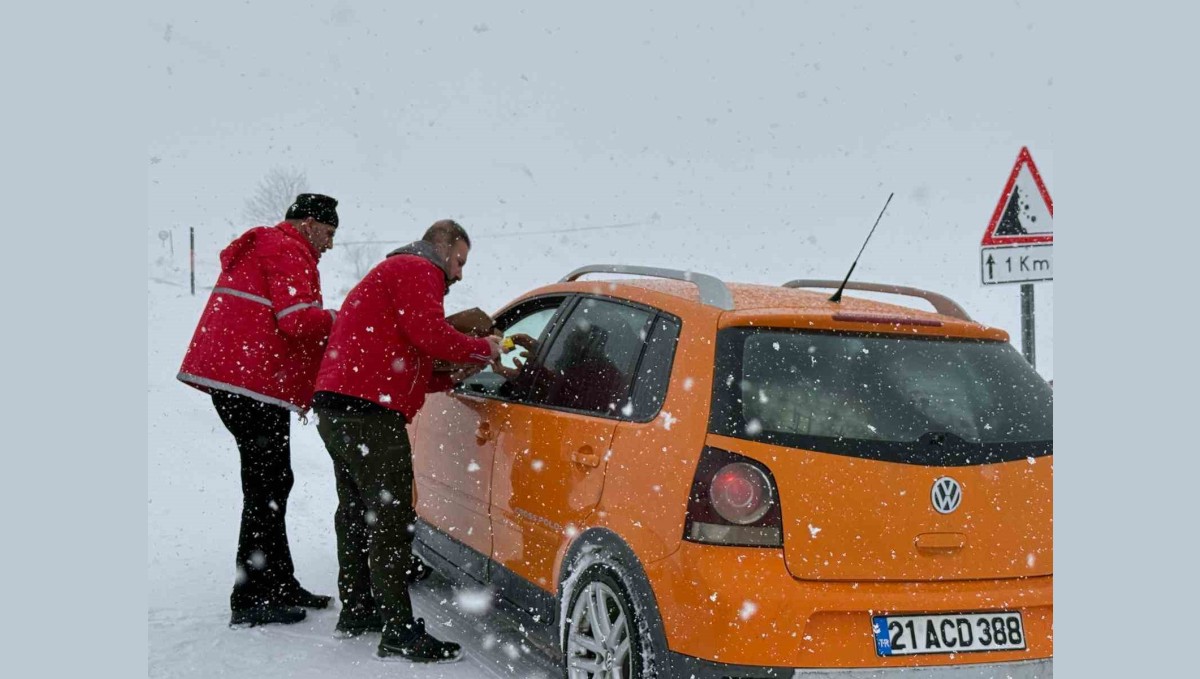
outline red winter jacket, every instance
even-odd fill
[[[303,413],[310,405],[316,374],[336,312],[323,309],[317,265],[319,253],[292,225],[284,222],[272,227],[260,226],[243,233],[221,252],[222,271],[198,323],[177,379],[204,391],[223,390]]]
[[[444,320],[445,275],[437,265],[418,255],[402,254],[390,256],[373,268],[348,294],[335,324],[317,377],[316,390],[332,392],[362,399],[402,413],[410,423],[423,404],[427,392],[448,390],[453,384],[446,375],[433,376],[433,359],[464,363],[485,363],[490,359],[491,347],[487,340],[462,334]]]

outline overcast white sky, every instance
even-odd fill
[[[980,319],[1019,334],[1018,287],[983,288],[979,282],[979,241],[1021,145],[1028,145],[1052,195],[1055,188],[1051,121],[1056,93],[1049,38],[1036,3],[669,3],[529,4],[523,10],[493,2],[411,7],[389,2],[251,3],[221,1],[155,3],[144,28],[153,47],[147,65],[154,94],[148,155],[150,248],[158,248],[157,231],[195,226],[200,257],[211,256],[238,231],[243,200],[272,166],[304,170],[312,188],[340,198],[340,241],[377,238],[408,242],[437,217],[460,218],[477,240],[467,280],[451,301],[494,309],[526,288],[551,280],[584,263],[612,261],[701,269],[734,280],[777,283],[799,276],[842,277],[890,190],[897,194],[855,277],[931,287],[959,299]],[[1037,285],[1039,369],[1052,378],[1053,285]],[[547,236],[523,232],[632,223],[638,226]]]

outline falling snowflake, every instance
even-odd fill
[[[810,523],[808,525],[808,529],[812,538],[816,537],[818,533],[822,531],[823,528],[817,527]]]
[[[358,447],[361,452],[361,456],[365,456],[369,454],[369,447],[365,444],[359,444]]]
[[[755,615],[758,609],[757,605],[753,601],[747,600],[743,602],[739,615],[742,620],[748,620]]]
[[[690,377],[686,377],[683,382],[683,388],[685,391],[689,391],[693,388],[694,384],[694,379]]]
[[[545,462],[539,459],[535,459],[531,461],[531,468],[535,471],[541,471],[544,467]]]
[[[467,467],[467,472],[476,472],[481,469],[480,465],[475,461],[471,460]]]
[[[678,418],[674,417],[670,412],[663,411],[661,415],[663,422],[664,429],[669,431],[674,423],[678,421]]]
[[[473,589],[466,589],[455,591],[455,603],[460,610],[466,613],[477,615],[487,613],[492,608],[492,594],[491,590],[485,588]]]
[[[762,432],[763,428],[762,423],[757,418],[753,418],[746,424],[746,434],[750,436],[756,436]]]

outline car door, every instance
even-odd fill
[[[501,590],[528,591],[525,582],[552,593],[554,560],[560,547],[573,536],[599,503],[610,442],[621,413],[631,408],[630,390],[653,311],[614,300],[582,297],[570,306],[569,313],[556,327],[548,346],[540,347],[527,390],[505,409],[495,449],[491,513],[493,536],[492,562],[501,566],[493,575]],[[514,579],[512,588],[506,588],[504,578]],[[533,592],[544,603],[547,599]]]
[[[431,394],[415,421],[417,446],[414,458],[414,472],[417,491],[416,506],[418,517],[442,535],[427,536],[428,546],[481,582],[488,580],[487,560],[492,550],[491,526],[488,518],[496,431],[511,398],[510,387],[490,366],[446,393]],[[517,305],[497,316],[497,326],[508,334],[523,333],[539,339],[566,298],[559,296],[535,299]],[[502,365],[513,368],[516,360],[524,358],[525,349],[519,347],[502,357]]]

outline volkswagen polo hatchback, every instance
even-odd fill
[[[442,571],[489,587],[532,625],[552,632],[567,677],[825,677],[908,677],[920,666],[931,676],[1039,678],[1052,676],[1052,390],[998,331],[974,322],[955,302],[934,293],[896,286],[852,282],[847,289],[907,295],[934,305],[932,312],[852,297],[829,301],[830,281],[794,281],[781,286],[729,284],[703,274],[626,266],[591,266],[518,298],[497,315],[498,328],[524,345],[446,394],[433,395],[410,427],[415,453],[419,553]],[[602,281],[577,280],[593,272],[640,276]]]

